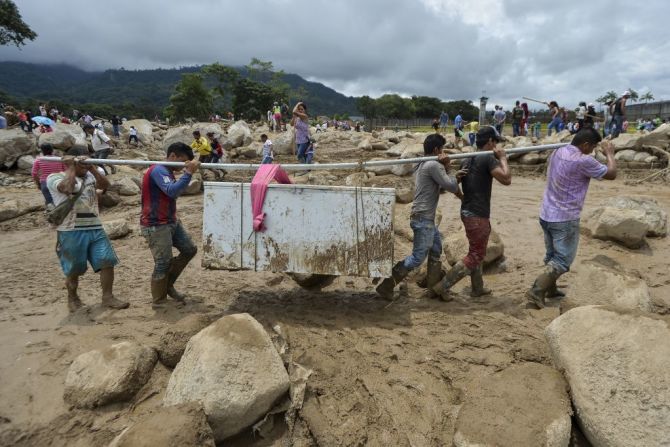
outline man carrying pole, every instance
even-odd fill
[[[180,169],[156,164],[150,167],[143,177],[141,193],[141,215],[140,222],[142,234],[147,241],[155,263],[151,281],[152,307],[157,308],[165,307],[167,295],[182,304],[186,298],[174,288],[174,284],[191,259],[196,255],[197,249],[176,215],[176,199],[183,193],[190,182],[193,174],[200,168],[200,162],[195,160],[192,148],[180,141],[169,146],[167,150],[167,161],[185,163],[185,172],[179,180],[175,179],[174,172]],[[173,245],[179,251],[179,255],[173,258],[172,254]]]
[[[465,159],[457,176],[463,187],[463,197],[461,207],[461,217],[469,244],[468,254],[449,270],[441,281],[433,286],[432,291],[444,301],[452,300],[450,293],[450,288],[467,275],[471,275],[471,296],[475,297],[490,294],[490,290],[484,288],[482,266],[491,230],[490,221],[490,204],[493,178],[503,185],[510,185],[512,178],[504,149],[496,145],[502,138],[492,126],[485,126],[478,131],[476,137],[477,151],[493,151],[493,154],[483,155]]]
[[[439,281],[441,273],[441,265],[440,258],[442,251],[442,243],[441,236],[435,224],[435,215],[440,193],[443,189],[463,198],[455,178],[449,175],[450,169],[450,161],[448,155],[441,152],[447,140],[438,133],[427,136],[424,142],[424,152],[426,156],[438,156],[437,160],[424,161],[418,164],[415,170],[415,194],[410,217],[410,225],[414,234],[412,254],[396,264],[392,270],[392,276],[383,280],[376,289],[377,293],[384,298],[389,300],[393,299],[393,290],[412,270],[419,267],[428,256],[427,286],[430,287]]]
[[[603,142],[602,148],[607,160],[607,165],[602,164],[590,155],[602,139],[598,131],[590,127],[578,131],[570,144],[556,150],[550,157],[547,175],[547,184],[545,189],[540,212],[540,224],[544,233],[546,253],[544,259],[545,269],[537,278],[526,295],[529,303],[539,308],[545,307],[545,297],[561,297],[565,295],[556,288],[556,282],[559,277],[568,271],[576,256],[579,239],[579,220],[591,178],[611,180],[615,179],[617,173],[614,155],[614,147],[611,142]]]

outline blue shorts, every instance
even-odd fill
[[[63,272],[67,276],[76,275],[80,275],[86,272],[87,268],[87,262],[90,263],[94,271],[97,272],[104,268],[113,267],[118,263],[118,259],[104,230],[100,229],[90,230],[57,231],[57,244],[56,251],[59,258]]]

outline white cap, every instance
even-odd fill
[[[623,96],[630,96],[630,91],[626,90],[622,95]]]
[[[595,107],[593,103],[589,103],[588,106],[589,107]]]

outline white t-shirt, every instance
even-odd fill
[[[135,128],[130,128],[129,132],[130,136],[136,136],[137,134],[137,129]]]
[[[272,141],[268,138],[263,145],[263,158],[267,157],[274,158]]]
[[[99,217],[99,213],[96,189],[95,187],[96,181],[94,176],[88,171],[84,179],[77,177],[73,193],[77,193],[83,185],[85,189],[76,202],[72,210],[65,219],[61,225],[57,227],[57,231],[71,231],[101,229],[102,225]],[[65,172],[53,173],[47,177],[47,186],[56,206],[66,200],[69,196],[58,191],[58,185],[67,177]]]
[[[580,119],[584,119],[586,111],[586,109],[584,106],[580,106],[576,114],[577,119],[582,120]]]
[[[109,142],[110,138],[102,131],[96,128],[91,136],[91,141],[94,151],[97,152],[101,150],[108,149],[110,148]]]

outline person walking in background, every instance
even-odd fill
[[[621,132],[625,130],[623,125],[626,120],[626,102],[630,96],[630,92],[626,90],[621,97],[616,100],[611,106],[612,118],[612,138],[618,137]]]
[[[479,124],[477,121],[473,120],[468,125],[468,129],[469,131],[468,135],[470,146],[474,146],[475,145],[476,135],[479,129]]]
[[[576,116],[578,123],[578,129],[583,129],[585,116],[587,111],[585,102],[580,102],[576,112]]]
[[[310,143],[309,136],[309,119],[306,110],[306,106],[301,102],[296,104],[293,110],[293,115],[291,123],[295,130],[295,134],[296,152],[298,160],[302,163],[306,163],[306,155],[307,149]]]
[[[562,124],[560,110],[558,105],[556,101],[549,101],[548,107],[550,108],[551,120],[547,128],[547,136],[551,136],[552,132],[552,129],[559,133],[561,125]]]
[[[522,123],[524,112],[520,105],[520,101],[517,100],[514,107],[512,111],[512,119],[513,133],[513,137],[516,137],[522,135]]]
[[[440,128],[442,132],[446,132],[448,124],[449,120],[449,115],[444,111],[442,111],[439,118],[440,120]]]
[[[194,138],[190,145],[191,148],[196,151],[199,155],[198,159],[200,163],[209,163],[211,159],[212,154],[212,150],[211,146],[209,142],[206,138],[202,136],[199,130],[195,130],[192,134]]]
[[[260,138],[263,145],[262,152],[262,159],[261,164],[272,164],[274,157],[273,148],[273,144],[266,134],[262,134]]]
[[[506,114],[503,109],[502,106],[497,106],[496,104],[495,109],[494,115],[495,127],[496,131],[502,136],[504,123],[506,118]]]
[[[454,120],[454,124],[455,146],[459,148],[459,142],[465,143],[463,139],[463,133],[464,122],[462,116],[463,112],[460,109],[457,115]]]
[[[112,125],[113,131],[113,136],[119,139],[120,135],[120,130],[121,120],[118,115],[114,115],[110,121]]]
[[[523,114],[520,126],[520,136],[524,136],[528,135],[530,129],[528,128],[529,124],[530,112],[529,114],[528,104],[524,102],[524,103],[521,104],[521,109],[522,107]]]
[[[569,144],[558,149],[550,156],[547,174],[547,181],[541,205],[539,222],[543,231],[546,251],[544,259],[545,269],[536,279],[526,296],[530,304],[538,308],[545,308],[545,297],[561,297],[565,295],[557,289],[556,282],[559,277],[568,271],[576,256],[578,246],[580,217],[591,178],[599,179],[614,180],[617,174],[616,163],[614,156],[614,147],[611,142],[603,142],[602,148],[607,160],[607,164],[602,164],[590,155],[602,139],[599,133],[590,126],[577,132]]]
[[[51,174],[65,171],[67,168],[65,164],[61,162],[50,162],[42,160],[39,156],[32,165],[31,175],[37,187],[43,194],[45,200],[46,212],[51,211],[54,207],[54,202],[47,185],[47,177]],[[53,155],[53,146],[50,144],[44,144],[39,147],[43,157],[48,157]]]
[[[594,119],[596,116],[596,112],[595,107],[593,103],[589,103],[586,110],[584,117],[584,127],[594,127]]]

